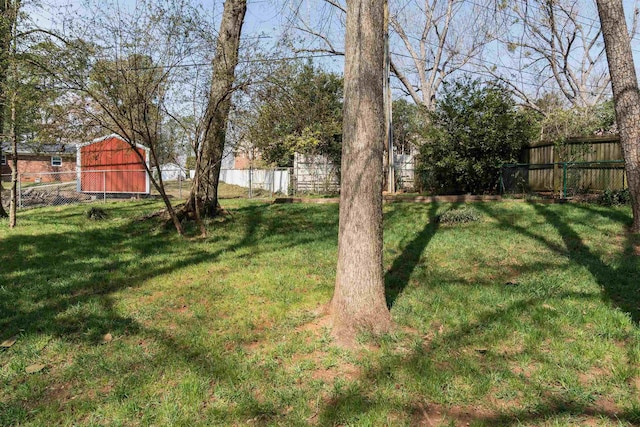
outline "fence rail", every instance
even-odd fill
[[[597,193],[607,190],[621,190],[627,188],[624,161],[594,161],[592,162],[568,162],[537,164],[506,164],[502,166],[500,177],[500,189],[502,194],[518,194],[522,195],[535,193],[540,194],[549,194],[564,198],[574,197],[582,194]]]
[[[18,178],[18,208],[25,208],[105,201],[109,199],[136,198],[159,195],[158,191],[149,183],[151,181],[144,170],[84,170],[68,172],[19,173]],[[314,175],[291,168],[278,168],[274,169],[222,169],[219,181],[230,185],[228,197],[273,197],[277,195],[328,194],[335,194],[339,192],[339,183],[334,176],[318,173]],[[187,196],[191,186],[185,170],[168,170],[161,170],[166,193],[176,199],[182,199]],[[396,171],[396,187],[398,191],[414,191],[414,170],[405,168]],[[10,197],[7,184],[11,181],[11,175],[1,175],[4,186],[1,203],[8,205]],[[152,175],[157,179],[159,174],[155,170]],[[222,191],[219,197],[224,198],[226,194]]]

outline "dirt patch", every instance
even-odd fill
[[[510,369],[514,375],[523,377],[527,379],[531,379],[533,375],[537,372],[538,368],[535,364],[531,364],[523,366],[513,363]]]
[[[326,369],[318,369],[312,373],[312,378],[316,380],[320,380],[326,383],[333,384],[337,378],[341,378],[349,381],[353,381],[357,379],[360,375],[360,369],[357,367],[348,363],[341,363],[340,365],[336,366]]]
[[[637,244],[633,246],[633,252],[636,256],[640,256],[640,244]]]
[[[259,341],[255,341],[250,343],[249,343],[242,346],[247,352],[253,353],[262,348],[263,344],[263,342]]]
[[[319,337],[323,334],[326,329],[330,328],[331,324],[331,317],[326,313],[321,313],[321,315],[310,322],[297,327],[294,331],[297,333],[310,332],[314,336]]]
[[[298,364],[302,362],[308,361],[313,362],[316,366],[322,363],[326,357],[327,353],[323,351],[317,350],[311,353],[299,354],[294,354],[292,358],[293,364]]]
[[[593,404],[590,409],[586,411],[589,416],[593,412],[594,415],[599,414],[603,414],[611,418],[615,418],[618,413],[622,412],[621,408],[612,400],[608,398],[604,397],[599,397]]]
[[[412,417],[411,425],[430,427],[446,425],[467,426],[477,422],[482,422],[491,424],[491,420],[496,421],[499,419],[499,414],[493,411],[478,407],[472,406],[452,406],[448,407],[437,404],[421,404],[416,407]]]
[[[593,366],[588,371],[579,373],[577,378],[582,386],[589,386],[593,384],[599,378],[610,375],[608,371],[602,368]]]

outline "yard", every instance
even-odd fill
[[[631,219],[630,209],[581,204],[479,203],[482,221],[461,225],[438,224],[436,216],[454,206],[450,204],[394,204],[385,206],[385,259],[388,302],[398,329],[379,339],[363,336],[358,350],[347,350],[333,346],[322,307],[332,295],[337,248],[337,205],[271,204],[241,200],[225,201],[229,215],[208,224],[208,239],[182,239],[150,222],[136,219],[159,208],[158,201],[105,203],[108,219],[94,222],[86,217],[86,205],[19,211],[19,227],[11,231],[0,221],[0,395],[0,425],[415,425],[635,425],[640,424],[640,239],[624,234]]]

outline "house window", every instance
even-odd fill
[[[61,166],[62,164],[62,160],[60,156],[52,156],[51,159],[51,165],[54,166]]]
[[[7,163],[7,159],[5,155],[3,154],[2,156],[1,154],[0,165],[6,165]]]

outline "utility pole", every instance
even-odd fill
[[[384,91],[385,121],[385,145],[387,148],[387,164],[388,168],[387,175],[387,182],[388,186],[387,191],[391,194],[395,194],[395,174],[393,148],[392,104],[392,98],[390,82],[390,71],[391,73],[390,62],[389,33],[389,2],[385,0],[384,17],[384,24],[385,28],[384,41],[385,46],[384,49],[384,83],[383,81]]]

